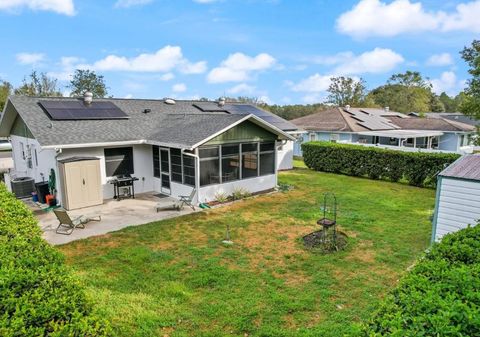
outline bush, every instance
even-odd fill
[[[435,187],[436,183],[436,175],[446,167],[461,156],[457,154],[443,153],[408,152],[356,145],[317,141],[302,144],[302,148],[305,164],[310,168],[315,170],[357,176],[367,177],[374,179],[390,180],[395,182],[403,179],[412,185],[423,187]]]
[[[4,184],[0,182],[0,336],[106,336],[110,334],[108,324],[92,313],[92,307],[87,299],[84,291],[76,278],[65,264],[63,256],[41,238],[41,231],[33,215],[22,202],[16,200],[12,194],[7,191]]]
[[[480,224],[475,227],[470,227],[455,233],[446,235],[440,243],[436,244],[400,282],[396,288],[384,301],[369,323],[364,326],[362,335],[369,336],[480,336]]]

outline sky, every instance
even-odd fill
[[[468,78],[467,66],[458,53],[480,35],[480,1],[456,0],[303,0],[89,0],[0,0],[0,46],[0,78],[17,86],[33,69],[57,78],[62,91],[68,96],[67,84],[74,69],[90,69],[104,76],[111,96],[125,98],[165,98],[189,99],[246,96],[256,97],[270,104],[300,104],[323,102],[331,77],[341,75],[364,79],[369,90],[381,85],[393,74],[408,70],[419,71],[431,81],[435,92],[453,95],[463,89]]]

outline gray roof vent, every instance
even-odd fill
[[[389,107],[387,106],[384,108],[385,112],[389,112]]]
[[[93,99],[93,93],[89,91],[86,91],[84,94],[83,98],[84,102],[86,105],[90,105],[92,103]]]
[[[143,113],[147,114],[151,112],[151,109],[147,108],[143,110]]]
[[[164,100],[165,104],[171,105],[175,105],[176,104],[175,100],[170,98],[167,98]]]
[[[219,97],[218,105],[219,107],[223,107],[225,105],[226,101],[225,97],[221,97],[220,99]]]
[[[346,105],[345,108],[348,112],[350,109],[350,105]]]

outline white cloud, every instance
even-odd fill
[[[187,90],[187,86],[183,83],[179,83],[172,86],[172,91],[176,93],[185,92]]]
[[[19,10],[26,7],[31,10],[48,11],[52,11],[57,13],[66,15],[71,16],[75,15],[75,12],[73,0],[0,0],[0,10],[13,11]]]
[[[223,60],[219,66],[211,70],[207,77],[207,81],[210,83],[239,82],[246,81],[250,79],[253,72],[263,71],[273,67],[277,61],[271,55],[264,53],[259,54],[255,57],[251,57],[242,53],[238,52],[228,56],[227,59]]]
[[[439,31],[444,32],[460,30],[473,32],[477,33],[480,32],[480,22],[477,15],[480,11],[480,0],[473,1],[459,4],[453,12],[449,13],[442,11],[427,11],[420,2],[414,2],[410,0],[395,0],[389,3],[379,0],[361,0],[350,10],[342,14],[337,20],[336,24],[339,31],[350,36],[361,38],[371,36],[380,36],[389,37],[405,33],[417,33],[427,31]]]
[[[404,58],[399,54],[390,49],[376,48],[374,50],[363,53],[359,55],[354,55],[352,54],[348,55],[345,53],[340,56],[339,64],[334,71],[335,73],[348,75],[351,74],[376,73],[381,73],[388,72],[395,68],[398,65],[404,62]]]
[[[119,0],[115,3],[115,7],[118,8],[127,8],[135,6],[140,6],[148,4],[152,2],[154,0]]]
[[[128,94],[123,97],[126,99],[132,99],[133,98],[133,94]]]
[[[227,90],[227,93],[232,94],[251,94],[255,91],[255,87],[247,84],[245,83],[241,83]]]
[[[450,53],[442,53],[440,54],[435,54],[429,57],[426,63],[430,66],[445,66],[452,65],[453,63],[453,59]]]
[[[84,60],[80,58],[71,56],[67,56],[69,57],[63,57],[60,59],[60,63],[58,65],[59,71],[49,72],[48,75],[52,77],[56,78],[61,81],[69,81],[75,70],[75,69],[79,68],[78,64],[82,63]]]
[[[350,51],[338,53],[334,55],[322,56],[317,56],[309,59],[311,62],[327,66],[336,66],[333,71],[333,73],[341,75],[372,73],[381,73],[388,72],[395,68],[398,65],[404,62],[404,58],[401,55],[390,49],[381,48],[377,48],[357,55]]]
[[[180,47],[167,45],[154,53],[144,53],[134,57],[128,58],[124,56],[109,55],[102,59],[97,61],[90,65],[81,65],[82,68],[87,68],[100,71],[119,71],[142,72],[170,72],[175,69],[187,74],[196,74],[206,72],[206,62],[203,61],[192,63],[187,59],[183,55]]]
[[[461,90],[462,90],[465,82],[457,79],[457,77],[455,73],[451,71],[446,71],[441,74],[439,78],[430,80],[434,92],[438,94],[445,92],[450,95],[456,95]]]
[[[331,82],[332,75],[321,75],[317,73],[307,78],[302,80],[298,84],[289,83],[293,91],[300,92],[308,92],[315,93],[322,92],[327,90]]]
[[[23,52],[25,53],[19,53],[16,55],[16,59],[20,64],[27,65],[36,65],[45,59],[45,55],[42,53],[29,53]]]
[[[160,78],[161,81],[167,81],[171,80],[175,78],[175,75],[172,73],[166,73],[160,76]]]

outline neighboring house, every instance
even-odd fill
[[[104,200],[114,196],[113,186],[108,183],[111,178],[123,174],[129,174],[139,179],[134,184],[136,193],[156,191],[176,197],[180,195],[189,195],[194,187],[197,191],[195,198],[196,203],[214,200],[217,193],[222,192],[229,194],[236,188],[244,188],[252,193],[274,188],[277,183],[277,170],[283,166],[290,166],[288,155],[293,156],[285,149],[295,138],[284,130],[295,131],[296,127],[280,118],[246,104],[225,104],[221,102],[126,99],[99,99],[51,98],[13,96],[8,99],[0,123],[0,136],[9,137],[13,148],[14,169],[12,176],[34,178],[36,182],[47,181],[51,168],[56,172],[58,191],[57,199],[63,202],[62,190],[77,188],[87,195],[101,195]],[[72,171],[63,177],[60,167],[66,170],[68,165]]]
[[[369,146],[377,146],[408,151],[435,151],[456,152],[460,153],[472,151],[471,140],[475,133],[475,126],[444,118],[421,118],[407,115],[387,109],[359,108],[353,108],[348,107],[335,107],[317,113],[292,120],[291,122],[306,131],[294,145],[294,155],[301,155],[301,143],[309,141],[319,140],[358,144]]]
[[[431,113],[426,113],[425,116],[431,118],[442,118],[455,121],[474,126],[480,126],[480,120],[476,120],[459,112],[450,113],[452,112],[439,113],[429,112]]]
[[[436,203],[434,217],[432,227],[432,241],[438,241],[446,234],[465,228],[469,225],[476,225],[480,220],[480,154],[470,154],[460,158],[439,174],[437,185]]]

